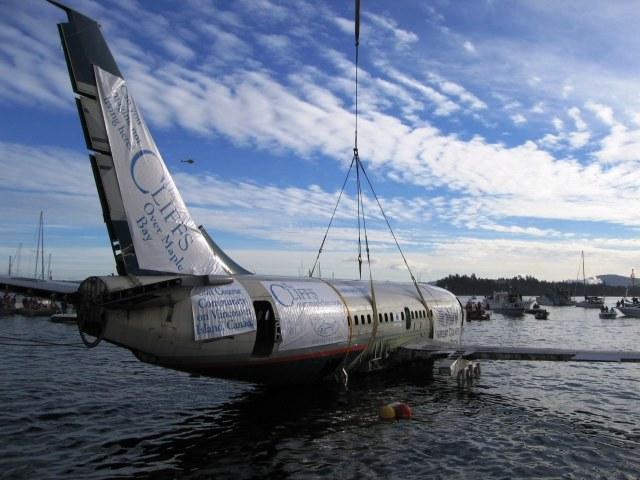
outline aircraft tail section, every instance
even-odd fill
[[[209,275],[248,272],[224,255],[220,255],[221,249],[198,229],[189,212],[136,105],[96,22],[57,2],[49,0],[53,4],[65,10],[69,21],[58,25],[73,90],[78,95],[77,105],[88,148],[96,152],[90,156],[95,179],[119,274],[146,275],[162,273]]]

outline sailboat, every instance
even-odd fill
[[[22,308],[17,312],[26,316],[50,316],[55,313],[57,309],[56,304],[49,299],[44,301],[39,298],[31,296],[23,297],[22,304]],[[44,242],[44,228],[43,211],[40,212],[37,236],[36,251],[34,274],[34,280],[37,282],[45,282]],[[51,260],[49,255],[49,271]]]
[[[584,300],[576,302],[576,307],[593,308],[602,308],[604,305],[604,298],[596,296],[587,296],[587,286],[586,281],[585,268],[584,251],[581,251],[582,265],[583,274],[584,294]]]
[[[619,311],[623,314],[628,317],[633,317],[640,318],[640,302],[638,298],[634,296],[628,299],[629,289],[625,292],[625,297],[618,302],[617,307]],[[631,294],[633,294],[633,290],[635,286],[635,276],[634,271],[632,268],[631,279]]]

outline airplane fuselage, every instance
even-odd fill
[[[315,381],[344,370],[349,373],[377,370],[393,364],[394,353],[400,346],[415,340],[456,343],[460,341],[464,312],[455,296],[445,290],[425,284],[419,284],[426,306],[422,302],[413,283],[374,282],[377,316],[374,312],[369,282],[251,275],[238,275],[220,279],[213,277],[209,285],[192,286],[186,282],[173,286],[162,285],[158,291],[127,298],[143,282],[152,285],[166,281],[161,278],[111,277],[92,277],[83,283],[84,304],[95,310],[83,318],[99,318],[102,337],[109,342],[128,348],[141,360],[171,368],[210,376],[236,378],[271,383]],[[104,302],[106,292],[114,299],[113,293],[125,292],[118,301]],[[87,331],[95,332],[89,321]]]

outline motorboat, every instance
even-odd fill
[[[585,296],[584,299],[575,303],[575,307],[592,308],[602,308],[604,305],[604,298],[597,296]]]
[[[484,305],[486,309],[499,313],[512,316],[520,316],[524,314],[526,307],[521,295],[517,293],[502,291],[498,292],[494,292],[490,297],[485,298]]]
[[[548,319],[548,316],[549,312],[545,309],[539,309],[534,315],[535,319],[540,320],[544,320]]]
[[[611,307],[603,306],[600,311],[599,314],[599,318],[602,319],[613,319],[617,318],[617,313],[614,307]]]
[[[490,313],[486,311],[481,301],[474,301],[474,299],[470,299],[465,305],[466,317],[467,321],[474,320],[490,320]]]
[[[633,317],[640,318],[640,302],[637,297],[632,298],[631,300],[624,298],[617,302],[616,306],[619,311],[624,315],[628,317]]]
[[[543,306],[572,306],[576,305],[576,301],[572,300],[570,290],[567,288],[558,286],[551,289],[541,296],[536,297],[536,304]]]

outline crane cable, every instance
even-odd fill
[[[362,280],[362,233],[364,233],[366,259],[369,272],[369,283],[371,295],[371,302],[373,313],[373,326],[371,336],[366,348],[353,360],[347,369],[355,367],[368,353],[374,344],[378,328],[379,318],[371,265],[362,189],[361,172],[373,195],[396,245],[418,294],[420,301],[425,308],[425,312],[430,312],[421,290],[409,265],[377,195],[360,159],[358,149],[358,84],[359,56],[360,10],[360,0],[355,0],[355,124],[353,157],[321,244],[313,266],[309,273],[309,277],[313,276],[321,254],[329,231],[332,225],[339,204],[343,195],[345,187],[354,165],[356,170],[357,210],[358,234],[358,263],[359,279]]]

